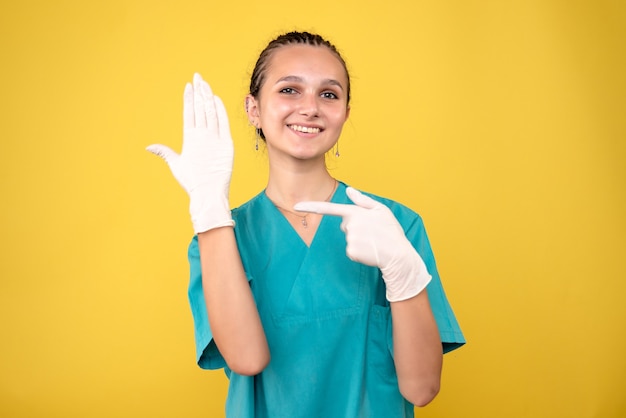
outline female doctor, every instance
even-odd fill
[[[319,35],[294,31],[272,40],[257,60],[244,106],[249,120],[266,146],[269,163],[267,188],[239,208],[230,209],[228,197],[233,161],[233,148],[225,106],[198,73],[184,91],[184,135],[181,155],[162,145],[150,145],[148,150],[162,157],[189,196],[191,217],[195,233],[189,248],[190,274],[189,298],[194,318],[198,365],[208,369],[224,368],[230,380],[226,408],[226,417],[325,417],[413,417],[413,405],[424,406],[439,392],[443,353],[461,346],[465,341],[443,291],[425,229],[419,215],[397,202],[357,191],[332,177],[325,166],[325,155],[336,145],[350,112],[350,81],[346,64],[334,46]]]

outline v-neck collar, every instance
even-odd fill
[[[289,221],[285,215],[269,198],[266,193],[266,189],[265,188],[261,194],[263,202],[275,216],[279,221],[284,229],[287,229],[291,235],[295,237],[299,243],[309,249],[314,245],[321,229],[326,227],[325,226],[328,222],[327,218],[332,215],[323,215],[317,228],[309,245],[304,240],[298,232]],[[333,194],[328,202],[335,203],[346,203],[338,196],[345,196],[345,191],[346,185],[337,179],[337,186]]]

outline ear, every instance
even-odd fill
[[[258,103],[255,97],[250,94],[245,96],[244,104],[246,113],[250,124],[258,128],[260,127],[259,116],[259,108]]]
[[[344,122],[348,120],[350,114],[350,110],[351,110],[350,106],[347,106],[345,118]]]

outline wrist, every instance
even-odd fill
[[[190,213],[194,231],[196,234],[222,227],[233,227],[235,224],[232,217],[227,196],[223,196],[219,198],[211,198],[205,197],[201,199],[190,198]]]
[[[427,269],[422,259],[412,246],[409,243],[410,248],[393,259],[385,266],[381,268],[382,275],[386,286],[386,297],[389,302],[395,302],[409,299],[417,295],[424,290],[432,278]]]

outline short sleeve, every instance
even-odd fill
[[[446,296],[437,268],[434,256],[422,219],[419,215],[413,213],[414,217],[410,223],[402,225],[404,226],[407,237],[422,258],[432,278],[427,287],[428,296],[435,319],[438,326],[444,353],[451,351],[463,345],[466,341],[451,307]],[[402,223],[401,214],[396,213],[396,215]]]
[[[201,267],[197,236],[194,236],[188,248],[188,258],[190,266],[190,279],[188,291],[188,296],[194,323],[195,340],[196,350],[196,360],[198,365],[204,369],[217,369],[225,367],[226,363],[214,342],[208,319],[202,284],[202,278]]]

